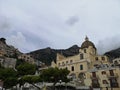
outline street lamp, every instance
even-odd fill
[[[62,80],[59,80],[60,86],[60,88],[62,87],[61,86]],[[61,89],[60,89],[60,90],[61,90]]]

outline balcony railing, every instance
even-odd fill
[[[90,78],[93,79],[99,79],[99,76],[98,75],[94,76],[91,75]]]
[[[100,84],[98,83],[92,83],[92,87],[97,88],[101,87],[100,86]]]
[[[117,73],[112,74],[114,75],[107,74],[107,77],[110,78],[116,77],[117,79],[118,75]]]
[[[115,83],[111,83],[111,87],[119,87],[118,83],[117,82]]]

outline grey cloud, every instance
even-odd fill
[[[8,21],[8,19],[2,16],[0,16],[0,31],[2,32],[10,30],[11,26],[10,21]]]
[[[120,35],[120,30],[119,32],[120,26],[120,12],[119,7],[120,9],[120,2],[118,1],[106,0],[100,0],[96,1],[94,0],[88,1],[90,0],[66,1],[46,1],[36,0],[38,1],[32,0],[2,0],[0,4],[0,20],[3,15],[2,19],[3,18],[0,22],[0,28],[1,26],[0,32],[0,36],[4,36],[8,38],[10,37],[9,42],[13,40],[16,42],[15,46],[18,47],[24,51],[30,51],[35,49],[47,47],[47,46],[55,48],[67,48],[74,44],[78,44],[81,45],[81,44],[84,40],[85,35],[89,36],[91,41],[95,42],[93,43],[98,43],[97,47],[98,47],[99,52],[102,53],[106,50],[108,50],[108,45],[110,50],[111,48],[112,50],[112,46],[115,47],[119,46],[119,43],[112,43],[116,46],[112,45],[111,47],[109,46],[112,42],[113,38],[111,38],[117,34]],[[109,36],[112,40],[106,40]],[[13,44],[13,42],[10,43]]]
[[[66,22],[68,25],[72,26],[76,24],[78,21],[79,23],[79,17],[77,16],[73,16],[69,18]]]
[[[99,55],[100,54],[104,54],[104,53],[109,51],[112,50],[119,48],[120,48],[120,38],[119,40],[120,36],[120,35],[115,35],[117,36],[110,37],[103,40],[100,40],[97,45]]]

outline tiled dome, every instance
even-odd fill
[[[95,45],[90,41],[89,40],[87,36],[86,35],[85,41],[82,43],[81,48],[81,49],[85,48],[89,48],[87,47],[91,46],[96,49]]]

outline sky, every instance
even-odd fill
[[[120,0],[0,0],[0,37],[5,37],[8,44],[11,45],[15,46],[17,48],[21,51],[25,53],[39,49],[50,47],[56,49],[66,49],[72,46],[73,45],[77,45],[80,47],[86,36],[86,34],[89,38],[89,40],[93,42],[97,48],[99,54],[103,54],[103,53],[116,48],[120,47]]]

